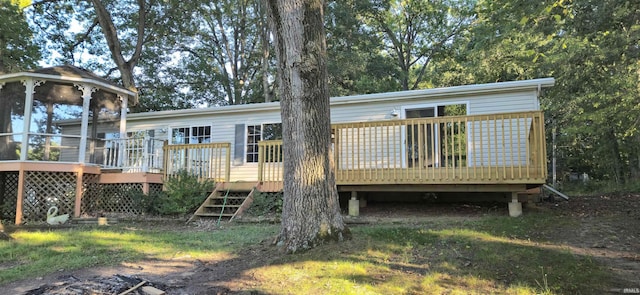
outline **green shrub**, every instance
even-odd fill
[[[269,214],[273,214],[280,215],[282,211],[283,200],[281,193],[273,193],[259,192],[259,191],[254,193],[253,197],[253,201],[251,205],[247,210],[247,213],[254,216],[261,216]]]
[[[176,175],[166,180],[164,184],[165,190],[159,194],[157,198],[151,198],[150,211],[157,214],[164,215],[180,215],[192,213],[199,207],[213,189],[215,185],[214,181],[206,180],[200,180],[195,176],[191,175],[185,171],[181,171]]]

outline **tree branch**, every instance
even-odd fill
[[[140,57],[142,52],[142,48],[144,43],[145,29],[146,14],[147,12],[145,8],[145,0],[138,0],[139,10],[138,17],[137,36],[137,40],[134,53],[133,54],[127,63],[132,70],[136,65]]]
[[[82,37],[75,42],[70,48],[71,48],[71,50],[75,49],[75,48],[86,40],[91,32],[92,32],[99,23],[98,19],[96,18],[92,24],[86,31],[82,36]]]

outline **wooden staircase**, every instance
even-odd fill
[[[250,205],[253,200],[252,196],[259,184],[252,182],[222,182],[217,184],[214,190],[197,210],[194,214],[187,222],[188,223],[198,218],[212,218],[220,220],[223,219],[231,221],[234,218],[239,215]]]

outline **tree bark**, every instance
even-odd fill
[[[288,252],[292,253],[309,249],[328,241],[341,241],[351,236],[343,221],[340,211],[331,150],[331,133],[328,82],[326,60],[326,40],[323,23],[324,2],[320,0],[267,0],[266,6],[274,36],[278,63],[279,88],[281,95],[281,112],[283,128],[284,194],[281,230],[276,242]]]
[[[613,129],[608,129],[606,135],[611,145],[612,159],[612,166],[615,178],[616,183],[620,184],[624,184],[626,180],[626,176],[623,172],[623,168],[622,166],[623,161],[621,157],[620,148],[617,138]]]
[[[121,75],[122,82],[124,87],[134,92],[137,92],[133,71],[140,58],[144,41],[146,14],[145,2],[142,0],[137,1],[139,9],[138,15],[137,38],[134,51],[131,57],[126,61],[123,55],[121,43],[118,37],[116,28],[111,15],[103,3],[99,0],[91,0],[92,5],[96,11],[96,15],[110,50],[112,57],[118,68]]]

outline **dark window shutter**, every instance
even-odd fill
[[[237,166],[239,165],[243,165],[244,161],[245,143],[245,134],[244,130],[245,128],[245,124],[235,124],[235,132],[234,155],[234,159],[233,164]]]

